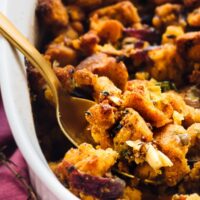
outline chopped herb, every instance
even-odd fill
[[[130,110],[126,109],[121,113],[124,115],[128,114],[130,112],[128,111]]]
[[[109,132],[111,137],[114,138],[115,136],[120,130],[123,126],[118,122],[114,124],[112,128],[111,128]]]
[[[107,91],[103,91],[102,94],[104,96],[109,96],[111,94]]]
[[[171,83],[167,81],[163,81],[162,83],[161,81],[161,86],[160,84],[162,92],[165,92],[170,90],[171,89],[170,84]]]
[[[168,81],[164,81],[162,82],[158,82],[157,85],[161,87],[161,91],[164,92],[171,90],[177,90],[177,88],[175,84],[175,83]]]
[[[122,158],[129,159],[133,154],[133,152],[131,148],[127,149],[123,149],[120,153],[120,155]]]

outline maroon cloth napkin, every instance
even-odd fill
[[[3,151],[8,159],[17,165],[9,164],[13,168],[28,181],[29,181],[28,175],[27,166],[21,154],[16,145],[12,136],[11,131],[8,124],[3,107],[1,96],[1,93],[0,96],[0,148],[5,147]],[[27,199],[28,195],[26,190],[18,180],[15,176],[5,165],[1,164],[0,167],[0,200],[23,200]]]

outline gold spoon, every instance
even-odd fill
[[[87,124],[85,117],[85,113],[90,107],[94,105],[94,101],[91,101],[79,98],[75,98],[66,93],[57,77],[52,69],[50,62],[46,60],[30,42],[26,39],[8,19],[0,12],[0,33],[16,48],[21,52],[34,67],[38,69],[41,74],[50,88],[52,92],[54,98],[56,109],[56,114],[59,125],[62,131],[69,140],[76,146],[84,142],[87,142],[94,145],[94,142],[90,134],[85,132]]]

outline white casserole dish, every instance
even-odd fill
[[[74,200],[78,199],[60,183],[49,168],[47,163],[41,151],[36,135],[33,122],[31,107],[29,96],[29,90],[28,90],[23,56],[16,51],[0,36],[0,82],[3,100],[7,116],[15,139],[28,165],[31,181],[40,199],[47,200]],[[15,1],[9,0],[1,0],[0,5],[0,11],[4,13],[16,26],[32,43],[34,41],[36,35],[35,12],[35,7],[37,0],[19,0]]]

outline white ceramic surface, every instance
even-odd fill
[[[15,139],[29,167],[29,171],[32,183],[40,198],[44,200],[76,200],[77,198],[65,188],[60,183],[56,178],[49,168],[40,148],[37,140],[33,122],[31,108],[24,64],[24,57],[12,48],[4,39],[0,37],[0,82],[3,100],[7,116]],[[19,29],[30,41],[34,41],[36,31],[35,28],[35,7],[37,0],[0,0],[0,9]]]

